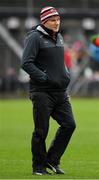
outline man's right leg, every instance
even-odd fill
[[[33,111],[34,127],[34,131],[32,137],[31,145],[32,155],[32,162],[33,172],[37,171],[38,170],[42,171],[43,169],[45,172],[46,164],[46,154],[47,156],[46,150],[46,146],[45,141],[48,133],[49,125],[50,110],[49,105],[48,97],[46,93],[42,92],[35,92],[32,97],[33,107]]]
[[[51,146],[49,148],[47,156],[47,167],[51,169],[57,174],[64,174],[64,173],[58,166],[60,163],[61,158],[65,151],[70,141],[72,135],[74,131],[76,126],[73,114],[71,105],[69,101],[69,99],[65,93],[58,93],[58,102],[52,114],[52,117],[57,121],[60,126],[57,131],[56,135],[53,141],[52,142]]]

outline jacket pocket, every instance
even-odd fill
[[[59,88],[60,84],[59,83],[59,79],[56,78],[52,75],[47,74],[47,81],[48,85],[52,88]]]

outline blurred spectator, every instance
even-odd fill
[[[96,40],[97,36],[94,40],[92,37],[90,44],[89,45],[89,63],[88,68],[85,69],[85,76],[87,80],[88,78],[87,90],[88,94],[94,96],[98,95],[99,93],[99,46],[98,41],[96,41]],[[97,42],[97,44],[95,43],[96,42]]]
[[[99,47],[92,43],[91,43],[89,47],[90,59],[90,68],[91,68],[93,72],[97,72],[98,71],[99,73]]]
[[[70,49],[71,48],[69,48],[65,46],[64,57],[65,66],[69,69],[67,70],[71,70],[73,65],[72,60]]]
[[[85,49],[84,44],[80,41],[76,41],[74,42],[72,47],[74,52],[75,52],[75,56],[77,65],[80,65],[84,59],[85,53]]]

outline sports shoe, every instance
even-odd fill
[[[47,171],[48,170],[42,169],[38,169],[36,170],[37,169],[33,170],[33,174],[36,175],[50,175],[52,174]]]
[[[48,162],[46,167],[53,171],[54,173],[59,174],[64,174],[64,171],[59,168],[60,167],[56,165],[56,166],[49,163]]]

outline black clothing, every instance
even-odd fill
[[[34,123],[35,127],[32,138],[32,144],[33,164],[33,168],[36,167],[41,166],[41,167],[45,166],[47,162],[52,164],[56,165],[60,164],[60,159],[66,148],[68,144],[73,132],[75,128],[75,124],[72,112],[71,106],[69,102],[68,98],[65,92],[54,92],[50,93],[42,92],[35,92],[31,94],[31,99],[33,103],[33,111]],[[60,126],[58,130],[57,131],[55,138],[50,147],[48,151],[49,152],[46,152],[46,148],[45,141],[48,133],[49,125],[49,120],[50,116],[54,118]]]
[[[30,76],[30,91],[65,91],[70,81],[70,77],[69,72],[65,69],[64,62],[64,49],[62,36],[58,33],[57,32],[56,41],[40,26],[37,26],[37,28],[36,29],[31,31],[27,37],[23,54],[22,61],[22,67]]]
[[[89,62],[89,66],[93,72],[97,72],[98,71],[99,73],[99,61],[96,61],[92,58],[90,58]]]
[[[32,100],[33,106],[34,131],[32,137],[31,145],[32,149],[32,163],[33,170],[41,169],[45,168],[47,163],[52,164],[57,167],[60,162],[61,157],[65,150],[68,144],[73,132],[75,128],[75,123],[70,103],[66,93],[66,90],[70,80],[69,72],[65,69],[64,60],[64,52],[63,41],[62,36],[57,32],[54,40],[52,31],[42,26],[37,26],[37,28],[31,31],[27,38],[23,54],[22,62],[22,66],[25,71],[30,75],[30,99]],[[49,125],[49,119],[51,115],[57,122],[60,126],[52,143],[47,153],[46,151],[46,146],[45,141],[48,133]]]

